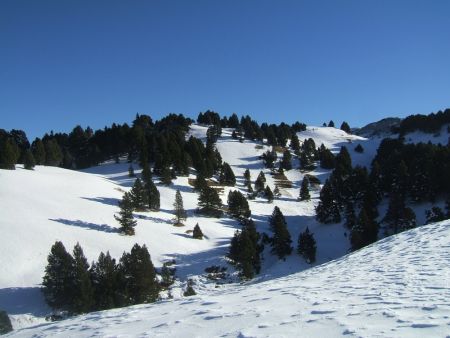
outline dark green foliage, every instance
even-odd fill
[[[57,139],[52,138],[44,142],[46,156],[46,160],[45,165],[52,166],[59,166],[62,162],[63,158],[63,154],[62,153],[61,148],[56,140]]]
[[[444,124],[450,123],[450,109],[446,109],[444,112],[440,111],[429,115],[422,115],[418,114],[409,116],[402,120],[398,129],[398,131],[401,135],[418,130],[422,131],[426,133],[434,133],[439,131]]]
[[[156,186],[152,180],[151,178],[146,182],[144,187],[147,194],[147,198],[148,206],[151,211],[158,211],[160,208],[160,194]]]
[[[319,149],[319,155],[320,167],[326,169],[334,169],[335,167],[335,157],[331,151],[322,144],[320,148]]]
[[[37,138],[33,142],[31,146],[31,150],[35,159],[37,165],[44,165],[45,163],[46,154],[45,153],[45,148],[43,143],[41,139]]]
[[[233,190],[235,191],[230,191],[228,195],[228,211],[231,216],[236,218],[239,219],[246,218],[250,217],[251,213],[250,209],[249,208],[248,202],[244,195],[239,191],[237,190]]]
[[[216,190],[208,186],[201,190],[198,200],[198,212],[201,214],[212,217],[222,217],[222,212],[221,208],[222,206],[222,202]]]
[[[342,130],[349,134],[351,133],[351,131],[350,127],[348,123],[344,121],[341,125],[340,128]]]
[[[196,191],[200,191],[206,187],[207,187],[207,183],[204,176],[200,173],[198,174],[197,175],[194,184],[194,188]]]
[[[274,188],[273,195],[276,197],[280,197],[281,195],[281,193],[279,189],[278,185],[275,185],[275,190]]]
[[[249,169],[246,169],[244,173],[244,184],[247,188],[250,187],[251,187],[251,177]]]
[[[328,127],[335,127],[335,125],[333,121],[331,119],[328,124]]]
[[[357,221],[354,208],[353,203],[349,202],[346,204],[345,211],[345,226],[350,230],[356,225]]]
[[[258,176],[255,182],[255,189],[256,193],[260,193],[263,191],[264,191],[266,179],[264,173],[261,171]]]
[[[221,185],[234,186],[236,182],[236,179],[234,174],[231,168],[228,163],[224,162],[222,165],[221,171],[219,177],[219,181]]]
[[[73,253],[73,260],[72,293],[73,300],[71,306],[71,312],[76,313],[76,314],[89,312],[92,308],[94,304],[94,298],[93,300],[94,291],[91,282],[90,274],[89,269],[89,265],[85,257],[81,246],[77,243],[74,248]]]
[[[45,269],[45,273],[42,284],[43,286],[43,291],[46,301],[51,307],[66,310],[70,310],[70,304],[72,303],[73,287],[73,273],[74,261],[71,255],[66,250],[62,242],[57,241],[52,247],[49,255],[47,259],[48,263]]]
[[[174,263],[175,265],[175,260],[170,260],[172,261],[165,262],[163,263],[163,267],[161,269],[161,276],[162,280],[160,284],[160,286],[164,289],[168,289],[175,281],[175,275],[176,269],[175,267],[171,267]]]
[[[148,203],[148,195],[146,190],[142,183],[142,181],[138,178],[136,178],[135,182],[130,192],[131,201],[133,206],[133,209],[137,211],[142,211],[146,210]]]
[[[264,196],[266,199],[267,197],[268,203],[272,203],[274,198],[274,195],[270,187],[268,186],[270,185],[267,185],[264,191]]]
[[[445,214],[441,208],[434,206],[436,207],[432,207],[431,210],[426,210],[426,224],[437,222],[439,222],[446,219],[446,215]]]
[[[203,239],[203,235],[204,236],[200,228],[198,223],[197,223],[194,228],[193,231],[193,238],[196,239]]]
[[[92,266],[90,270],[93,290],[94,290],[94,298],[95,302],[94,307],[95,310],[103,310],[115,307],[120,306],[125,302],[119,290],[119,271],[115,259],[112,259],[108,251],[106,255],[102,252],[99,256],[98,260]]]
[[[294,152],[294,153],[298,155],[300,152],[300,143],[298,138],[296,134],[293,134],[291,138],[290,147]]]
[[[0,335],[2,335],[10,332],[13,330],[11,322],[8,315],[5,311],[0,310]]]
[[[285,170],[291,170],[292,168],[292,156],[289,150],[285,150],[283,153],[283,156],[280,165],[280,167],[284,169]]]
[[[196,293],[193,287],[194,283],[193,280],[189,279],[187,285],[186,289],[183,294],[186,297],[192,296],[196,295]]]
[[[352,171],[352,163],[351,158],[346,147],[342,146],[340,151],[335,160],[336,160],[335,171],[338,175],[344,178],[350,175]]]
[[[239,271],[242,278],[247,279],[253,278],[255,273],[259,273],[261,265],[260,253],[262,252],[263,248],[259,243],[260,235],[256,230],[253,220],[250,219],[245,222],[242,231],[236,231],[231,241],[230,250],[228,256],[233,262]]]
[[[373,220],[368,217],[364,209],[361,209],[356,223],[351,230],[350,239],[352,250],[357,250],[376,241],[378,234],[378,224]]]
[[[316,218],[319,222],[324,223],[340,223],[341,219],[338,202],[335,198],[335,194],[333,190],[333,187],[330,180],[327,180],[324,185],[320,193],[320,201],[316,209]]]
[[[364,152],[364,149],[361,144],[359,144],[354,148],[355,152],[362,153]]]
[[[134,169],[132,164],[130,164],[128,170],[128,176],[131,177],[135,177]]]
[[[36,163],[33,155],[31,151],[32,150],[27,149],[25,152],[24,161],[24,168],[28,170],[33,170],[33,167],[34,169]]]
[[[314,238],[313,233],[310,233],[308,226],[305,231],[301,233],[300,234],[298,240],[297,253],[305,258],[306,262],[310,264],[314,263],[316,259],[316,242]]]
[[[13,141],[9,139],[7,139],[0,142],[0,169],[3,169],[14,170],[18,159],[17,147]]]
[[[156,278],[156,273],[148,251],[146,245],[140,246],[136,243],[129,253],[124,253],[120,259],[119,268],[121,272],[122,278],[121,282],[125,291],[127,305],[156,302],[159,292],[159,285]]]
[[[277,154],[273,148],[271,151],[267,151],[262,155],[262,159],[264,163],[265,167],[270,169],[274,168],[274,164],[277,159]]]
[[[284,259],[288,255],[290,255],[293,249],[291,245],[292,242],[291,237],[287,228],[287,224],[283,215],[280,209],[276,205],[270,218],[270,227],[273,233],[273,236],[271,242],[272,248],[271,252],[277,255],[280,259]]]
[[[181,194],[179,190],[176,191],[176,192],[174,204],[173,204],[175,216],[175,224],[173,225],[179,226],[183,225],[182,221],[186,220],[187,216],[187,214],[184,208],[183,204],[183,200]]]
[[[416,217],[414,213],[411,208],[405,206],[405,201],[404,196],[398,193],[393,193],[390,197],[387,213],[383,219],[383,221],[387,226],[386,232],[389,234],[394,234],[410,229],[414,228],[416,225]]]
[[[308,176],[304,176],[301,187],[299,197],[300,201],[305,201],[310,200],[309,184],[309,180]]]
[[[170,185],[172,182],[172,174],[171,170],[168,166],[164,166],[161,171],[160,180],[160,182],[164,185]]]
[[[313,139],[309,138],[304,141],[301,148],[300,159],[300,168],[303,170],[313,170],[315,166],[314,167],[314,162],[317,156],[317,153],[315,143]]]
[[[121,226],[120,230],[123,234],[128,235],[134,235],[135,231],[133,230],[137,223],[133,216],[133,211],[134,207],[131,194],[127,191],[123,196],[123,197],[119,204],[120,209],[119,216],[114,215],[115,219],[119,222]]]

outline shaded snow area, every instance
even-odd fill
[[[188,298],[95,313],[56,323],[20,330],[11,335],[17,337],[44,337],[48,336],[65,337],[71,336],[90,337],[106,336],[111,337],[264,337],[272,336],[309,337],[335,337],[344,335],[350,337],[446,337],[450,331],[450,266],[450,221],[424,226],[383,240],[350,255],[306,271],[260,283],[222,287],[218,292]]]
[[[321,185],[311,186],[311,201],[298,202],[300,185],[305,173],[298,170],[299,164],[295,158],[292,170],[284,172],[291,185],[280,189],[282,195],[270,204],[262,197],[248,202],[258,231],[270,235],[268,220],[275,206],[279,207],[285,216],[294,246],[300,233],[308,226],[317,241],[317,260],[313,268],[295,253],[281,261],[269,253],[269,246],[264,251],[261,273],[250,283],[237,285],[236,273],[225,259],[232,236],[242,226],[227,216],[219,219],[202,217],[195,213],[198,195],[187,182],[190,177],[179,177],[167,188],[154,179],[161,196],[161,210],[157,212],[134,212],[137,223],[135,237],[118,234],[118,224],[114,217],[124,192],[130,189],[136,179],[128,177],[128,163],[106,163],[80,172],[53,167],[37,166],[34,171],[23,170],[19,165],[15,171],[0,170],[0,229],[1,233],[0,260],[0,309],[8,311],[17,336],[106,336],[110,337],[159,336],[167,337],[214,336],[234,337],[275,336],[333,337],[346,334],[350,336],[412,336],[435,337],[450,331],[449,290],[449,256],[449,223],[426,226],[382,241],[368,248],[339,260],[322,265],[347,254],[349,249],[348,230],[341,224],[326,225],[315,222],[315,212]],[[50,249],[55,241],[62,241],[69,253],[79,241],[89,262],[97,260],[99,253],[109,251],[112,257],[119,259],[124,251],[129,252],[134,243],[147,246],[155,267],[160,268],[164,262],[175,260],[177,280],[171,291],[174,300],[167,300],[167,294],[162,294],[163,300],[151,305],[143,305],[91,314],[48,325],[44,318],[52,312],[45,304],[40,287]],[[229,190],[237,189],[246,194],[242,174],[249,168],[253,183],[259,172],[264,171],[269,186],[274,190],[276,181],[259,157],[272,147],[246,140],[242,143],[231,138],[232,129],[224,129],[216,145],[224,161],[230,164],[236,176],[236,187],[225,187],[220,196],[226,205]],[[338,129],[325,127],[308,127],[306,131],[297,134],[301,141],[312,137],[318,147],[322,142],[336,154],[343,145],[347,147],[354,163],[369,166],[381,139],[377,138],[368,139],[348,134]],[[176,189],[180,190],[188,216],[184,227],[173,227],[173,205]],[[213,265],[227,266],[227,279],[219,283],[205,278],[205,268]],[[183,297],[183,289],[190,278],[194,279],[197,296]],[[207,127],[192,125],[189,135],[205,140]],[[205,236],[204,240],[194,240],[189,232],[198,222]],[[331,171],[318,168],[310,173],[324,183]],[[363,154],[353,151],[358,143],[364,147]],[[138,177],[141,171],[137,164],[132,164]]]

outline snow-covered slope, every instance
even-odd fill
[[[0,251],[0,308],[9,312],[15,329],[43,321],[50,310],[46,307],[39,288],[51,245],[57,240],[61,240],[69,251],[79,241],[89,261],[96,260],[100,252],[109,251],[113,257],[119,258],[124,251],[129,251],[134,243],[146,244],[156,267],[160,267],[165,261],[175,259],[178,281],[172,293],[175,298],[181,298],[183,282],[192,277],[197,281],[196,291],[205,296],[222,291],[215,289],[215,283],[209,283],[200,276],[206,267],[213,265],[228,266],[230,274],[234,270],[227,265],[225,258],[231,237],[240,226],[236,221],[226,217],[219,219],[201,217],[195,214],[198,194],[192,191],[187,177],[177,178],[169,188],[158,184],[161,195],[161,211],[136,213],[138,223],[135,236],[130,237],[117,234],[117,223],[113,216],[118,210],[117,204],[124,192],[130,188],[135,180],[128,177],[128,163],[107,163],[81,172],[51,167],[38,166],[33,172],[18,167],[15,171],[0,170],[0,229],[2,233]],[[285,173],[293,187],[280,189],[283,195],[271,204],[261,197],[249,203],[258,231],[269,233],[268,219],[275,205],[279,206],[286,218],[294,247],[301,231],[308,227],[313,232],[318,244],[317,265],[345,255],[349,250],[348,232],[341,224],[329,225],[317,224],[314,216],[320,187],[311,190],[312,200],[308,202],[298,202],[297,197],[304,174],[298,170],[298,162],[294,160],[294,169]],[[265,173],[268,185],[274,190],[275,180],[258,157],[270,147],[246,140],[242,143],[231,138],[231,129],[224,129],[217,145],[224,161],[230,164],[237,177],[237,184],[235,188],[225,187],[221,197],[225,204],[229,189],[240,189],[245,192],[242,174],[249,168],[253,182],[261,170]],[[343,144],[348,147],[354,163],[369,165],[380,140],[349,135],[338,129],[323,127],[309,127],[306,131],[298,134],[300,141],[313,137],[318,147],[322,142],[336,153]],[[257,282],[268,281],[298,272],[311,267],[297,255],[293,254],[284,261],[280,261],[266,251],[262,272],[257,278]],[[185,228],[172,227],[174,196],[177,189],[181,191],[188,217]],[[192,229],[197,222],[206,236],[203,241],[193,240],[187,231]],[[189,134],[204,140],[207,128],[203,126],[193,125]],[[330,172],[318,168],[311,173],[323,182]],[[363,154],[356,153],[353,149],[360,142],[365,150]],[[135,164],[135,172],[139,175],[140,171]]]
[[[100,336],[117,337],[146,336],[159,337],[283,337],[334,337],[346,335],[352,337],[444,337],[450,333],[450,265],[450,220],[441,223],[425,226],[388,238],[340,259],[303,272],[261,283],[224,287],[214,294],[203,295],[180,300],[165,301],[160,303],[94,313],[57,323],[17,331],[11,336],[20,337],[44,337],[48,336],[63,337],[87,337]]]

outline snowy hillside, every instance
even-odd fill
[[[16,337],[45,336],[66,337],[118,336],[199,337],[263,337],[274,336],[335,337],[344,335],[354,337],[448,337],[450,330],[450,287],[448,283],[450,276],[449,260],[450,236],[450,220],[421,227],[383,240],[352,254],[327,264],[303,272],[261,283],[247,285],[223,287],[213,294],[197,296],[186,299],[167,301],[160,303],[94,313],[57,323],[22,330],[10,335]]]

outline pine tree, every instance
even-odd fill
[[[260,193],[264,191],[266,179],[264,173],[261,171],[258,176],[255,182],[255,189],[256,193]]]
[[[142,186],[142,181],[138,178],[136,178],[135,182],[130,192],[130,195],[134,210],[139,211],[145,211],[148,204],[148,197],[147,192],[143,185]]]
[[[127,299],[127,304],[130,305],[155,302],[157,300],[159,293],[159,285],[156,277],[156,273],[148,251],[146,245],[140,246],[136,243],[129,253],[124,253],[120,260],[119,269],[122,270],[123,281],[122,281]]]
[[[184,297],[187,297],[196,295],[196,293],[193,287],[194,283],[192,279],[189,279],[187,285],[186,289],[183,294]]]
[[[350,239],[352,250],[357,250],[376,241],[378,233],[378,224],[373,220],[368,217],[366,212],[364,208],[362,208],[357,219],[356,223],[351,230]]]
[[[249,169],[246,169],[244,173],[244,186],[248,187],[251,186],[251,177]]]
[[[45,269],[45,273],[42,284],[44,288],[43,291],[47,304],[54,309],[67,310],[69,309],[72,302],[72,281],[74,261],[71,255],[66,250],[62,242],[57,241],[52,247],[49,255],[47,259],[48,263]]]
[[[330,120],[328,124],[328,127],[333,127],[334,129],[335,125],[334,122],[331,120]]]
[[[219,177],[219,181],[221,185],[234,186],[236,182],[236,179],[234,174],[231,168],[228,163],[224,162],[222,165],[221,171]]]
[[[176,191],[176,192],[174,204],[173,204],[175,215],[175,226],[181,226],[185,225],[181,222],[187,219],[187,214],[184,208],[183,204],[183,200],[181,194],[179,190]]]
[[[290,147],[294,152],[294,154],[298,155],[300,152],[300,143],[298,138],[296,134],[293,134],[291,138]]]
[[[45,147],[41,139],[37,138],[33,142],[31,146],[31,149],[37,165],[44,165],[46,161]]]
[[[198,173],[194,182],[194,190],[199,191],[200,191],[204,188],[207,187],[207,183],[203,174],[199,173]]]
[[[354,148],[355,152],[362,153],[364,152],[364,149],[361,144],[359,144]]]
[[[340,223],[341,219],[338,203],[337,203],[331,182],[327,180],[324,185],[320,193],[320,201],[316,209],[316,218],[319,222],[324,223]]]
[[[331,151],[322,144],[320,148],[319,149],[319,155],[320,167],[324,169],[334,169],[335,167],[335,157]]]
[[[222,202],[216,190],[208,186],[201,190],[198,200],[198,212],[207,216],[216,217],[222,217],[222,212],[221,208],[222,206]]]
[[[357,221],[354,208],[353,203],[349,202],[346,204],[345,211],[345,225],[347,228],[351,230],[356,224]]]
[[[158,211],[160,208],[160,194],[156,186],[152,180],[151,178],[145,185],[145,189],[147,194],[147,200],[149,209],[153,211]]]
[[[73,301],[71,308],[73,313],[77,314],[82,313],[86,313],[92,310],[94,304],[93,299],[94,292],[92,286],[91,282],[91,278],[89,270],[89,265],[81,247],[78,242],[73,249],[73,283],[72,287]]]
[[[94,307],[97,310],[101,310],[110,309],[121,305],[119,299],[118,270],[115,259],[111,258],[109,252],[105,253],[101,252],[97,261],[91,267],[90,271],[94,293],[94,298],[95,302]]]
[[[44,143],[46,156],[46,161],[45,165],[52,166],[58,166],[62,163],[63,155],[60,147],[56,140],[57,139],[49,139]]]
[[[168,166],[164,166],[161,171],[161,173],[160,180],[163,185],[170,185],[172,182],[172,175],[171,170]]]
[[[284,259],[288,255],[290,255],[293,249],[291,245],[292,241],[290,236],[284,216],[278,206],[276,206],[273,211],[272,215],[270,218],[270,226],[273,233],[273,237],[271,242],[272,248],[271,252],[277,255],[280,259]]]
[[[3,169],[14,170],[18,159],[14,149],[13,141],[9,140],[11,139],[7,139],[2,142],[0,142],[0,169]]]
[[[446,216],[441,208],[435,206],[430,210],[426,210],[426,224],[435,223],[435,222],[439,222],[446,219]]]
[[[274,188],[273,195],[276,197],[280,197],[281,195],[281,193],[278,185],[275,185],[275,190]]]
[[[231,216],[237,218],[237,219],[241,219],[250,217],[251,212],[249,208],[248,202],[247,200],[240,191],[236,190],[230,192],[229,191],[227,203],[228,201],[228,211]]]
[[[306,201],[310,200],[309,184],[309,180],[308,176],[304,176],[301,187],[299,197],[300,201]]]
[[[348,134],[352,133],[351,132],[351,131],[350,127],[348,123],[344,121],[344,123],[343,121],[340,127],[340,129],[344,131]]]
[[[289,150],[285,150],[283,153],[283,156],[280,165],[280,167],[287,171],[292,169],[292,156]]]
[[[198,223],[197,223],[194,228],[193,231],[193,238],[196,239],[203,239],[203,235],[204,236],[200,228]]]
[[[297,253],[305,258],[306,262],[310,264],[314,263],[316,259],[316,242],[312,233],[310,233],[308,226],[305,231],[301,233],[300,234],[298,240]]]
[[[131,177],[135,177],[134,169],[132,164],[130,164],[128,170],[128,176]]]
[[[394,234],[410,229],[414,228],[416,225],[416,216],[411,208],[405,206],[404,196],[396,192],[392,193],[390,198],[387,212],[383,220],[383,222],[387,224],[388,228],[388,232]]]
[[[123,234],[128,235],[134,235],[134,228],[137,224],[136,220],[134,220],[133,215],[133,211],[134,207],[133,205],[132,198],[129,192],[126,192],[123,197],[119,204],[120,209],[119,216],[114,215],[115,219],[119,222],[121,226],[120,230]]]
[[[33,167],[34,169],[36,163],[32,153],[28,148],[25,152],[24,164],[24,168],[28,170],[33,170]]]
[[[144,162],[142,167],[141,178],[144,184],[144,186],[149,183],[152,179],[152,175],[151,170],[149,166],[148,162]]]
[[[270,185],[267,185],[264,191],[264,196],[267,198],[268,202],[268,203],[272,203],[274,198],[273,192],[272,191],[269,186]]]
[[[6,311],[0,310],[0,335],[6,334],[12,331],[13,329],[10,319]]]

